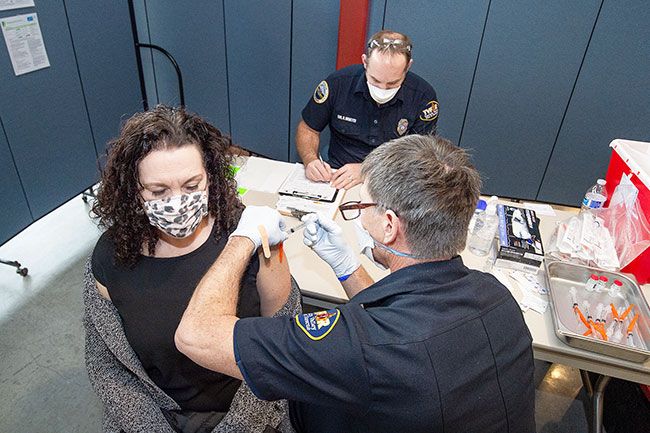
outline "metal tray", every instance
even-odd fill
[[[546,260],[546,278],[550,296],[556,335],[568,345],[638,363],[644,362],[650,358],[650,309],[647,302],[633,276],[565,262]],[[633,334],[634,348],[625,344],[626,337],[619,343],[583,336],[587,328],[575,317],[570,292],[571,287],[575,287],[577,291],[577,298],[580,306],[583,299],[587,299],[592,307],[601,302],[606,306],[613,302],[616,307],[629,303],[634,304],[639,316]],[[605,275],[611,284],[615,278],[623,283],[619,296],[611,298],[607,291],[601,292],[590,292],[585,289],[585,283],[592,274]],[[610,308],[605,327],[609,326],[612,316]],[[626,328],[629,318],[625,323]]]

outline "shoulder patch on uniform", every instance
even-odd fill
[[[319,83],[314,92],[313,98],[316,103],[320,104],[326,101],[329,95],[329,88],[328,83],[324,80]]]
[[[330,310],[304,314],[299,314],[295,316],[296,325],[311,339],[315,341],[320,340],[329,334],[336,324],[340,316],[340,311],[337,309]]]
[[[423,121],[431,121],[435,120],[438,116],[438,102],[434,100],[428,102],[426,107],[421,113],[419,118]]]

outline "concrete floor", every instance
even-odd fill
[[[83,361],[83,344],[81,287],[84,263],[100,233],[88,217],[88,207],[77,197],[37,222],[0,248],[0,258],[19,261],[29,268],[29,277],[21,278],[12,267],[0,265],[0,383],[0,432],[101,432],[101,405],[90,386]],[[537,431],[541,433],[569,432],[576,433],[588,433],[588,427],[583,404],[585,397],[578,371],[561,365],[538,362],[536,366],[536,409]]]
[[[29,275],[24,278],[15,273],[16,269],[0,264],[0,384],[0,432],[101,432],[101,404],[90,387],[83,359],[83,346],[84,336],[81,324],[82,308],[81,289],[84,262],[100,233],[88,217],[88,208],[80,198],[76,198],[35,223],[0,248],[0,259],[17,260],[29,269]]]

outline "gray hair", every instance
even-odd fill
[[[438,258],[453,257],[465,248],[468,224],[478,201],[481,185],[480,175],[471,163],[468,153],[442,137],[427,135],[409,135],[385,143],[371,152],[362,164],[362,174],[368,192],[381,208],[393,210],[405,226],[406,239],[414,255],[425,258]]]

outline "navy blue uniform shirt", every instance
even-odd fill
[[[353,65],[335,72],[320,83],[302,112],[302,118],[311,129],[321,132],[329,123],[331,133],[328,159],[332,168],[338,168],[348,163],[359,163],[376,147],[390,140],[408,134],[420,134],[435,133],[438,116],[438,105],[436,92],[425,80],[411,72],[407,72],[405,79],[396,95],[389,102],[379,105],[370,97],[363,65]]]
[[[348,303],[328,312],[301,314],[292,319],[280,318],[243,318],[236,323],[234,334],[235,358],[246,381],[257,397],[268,400],[289,399],[292,423],[298,432],[436,432],[527,433],[535,431],[532,341],[518,305],[508,290],[491,275],[467,269],[459,256],[447,261],[423,263],[398,270],[356,295]]]

